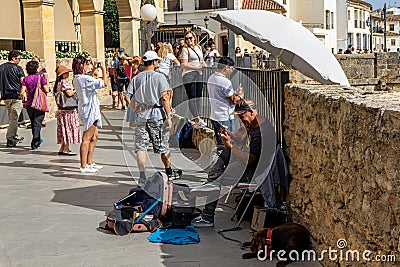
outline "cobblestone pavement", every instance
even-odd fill
[[[223,239],[217,233],[218,229],[235,226],[236,222],[229,221],[233,210],[224,206],[218,208],[215,228],[199,229],[201,241],[198,245],[180,246],[150,243],[147,241],[148,233],[137,233],[124,237],[118,237],[99,228],[99,224],[105,219],[105,212],[111,210],[113,202],[126,195],[135,184],[132,178],[131,172],[135,175],[135,162],[130,146],[132,129],[128,127],[122,128],[123,112],[103,109],[103,123],[95,153],[95,162],[105,167],[95,175],[83,175],[79,173],[79,156],[66,157],[57,155],[58,147],[56,143],[56,121],[51,119],[41,131],[45,141],[38,151],[30,151],[30,130],[20,128],[19,132],[26,140],[15,148],[7,148],[5,144],[5,130],[0,130],[0,205],[2,213],[0,220],[0,266],[186,266],[275,266],[273,262],[261,262],[256,259],[246,260],[240,259],[243,252],[237,243]],[[185,169],[185,174],[197,177],[197,182],[201,182],[205,176],[204,172],[179,160],[182,155],[175,151],[172,156],[176,166]],[[243,240],[250,240],[249,223],[245,222],[242,231],[227,233],[231,237]],[[155,168],[162,166],[159,157],[150,153],[152,161],[156,162]],[[320,266],[309,263],[294,263],[289,266]],[[80,146],[74,145],[71,150],[78,152]],[[128,141],[123,145],[123,138]]]

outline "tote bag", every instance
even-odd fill
[[[34,96],[31,106],[31,107],[41,111],[43,112],[47,112],[49,111],[48,107],[46,94],[41,88],[41,81],[40,83],[41,78],[39,74],[38,76],[38,80]]]

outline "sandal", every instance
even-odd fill
[[[77,154],[71,151],[66,152],[60,151],[59,150],[58,155],[73,156],[77,155]]]

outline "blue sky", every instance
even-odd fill
[[[373,9],[383,8],[385,2],[387,5],[388,8],[390,2],[390,6],[393,6],[395,2],[396,6],[400,6],[400,0],[368,0],[363,0],[370,3],[373,5]]]

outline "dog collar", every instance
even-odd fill
[[[268,228],[266,240],[267,251],[267,255],[269,258],[272,250],[272,234],[273,230],[272,228]]]

